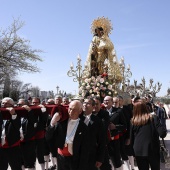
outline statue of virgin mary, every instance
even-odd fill
[[[87,57],[87,62],[90,76],[94,76],[96,77],[103,74],[106,70],[105,68],[107,67],[107,70],[108,77],[112,76],[113,74],[113,70],[114,66],[113,59],[115,57],[117,61],[117,58],[115,54],[114,47],[114,46],[112,42],[109,37],[109,34],[111,34],[112,26],[111,22],[108,18],[102,17],[100,17],[92,21],[91,27],[91,31],[93,35],[93,38],[90,45]],[[107,62],[107,66],[106,65],[106,60]]]

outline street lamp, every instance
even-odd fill
[[[57,96],[59,91],[59,86],[56,87],[57,91]]]
[[[71,62],[70,69],[67,73],[68,76],[70,77],[74,77],[73,80],[74,82],[78,82],[79,83],[79,87],[80,87],[83,76],[87,76],[89,74],[88,71],[88,67],[86,63],[85,62],[85,66],[84,70],[82,70],[81,59],[80,55],[78,53],[77,60],[77,65],[75,69],[74,68],[73,62],[72,64]]]
[[[121,90],[123,92],[127,92],[127,88],[128,88],[130,82],[129,78],[131,78],[132,74],[132,72],[130,70],[130,65],[128,65],[126,69],[126,66],[125,68],[124,57],[121,57],[120,61],[118,64],[116,57],[116,55],[114,55],[113,60],[114,67],[112,68],[112,72],[113,74],[111,78],[112,82],[113,82],[113,86],[114,94],[117,95],[118,91]],[[120,86],[122,87],[120,90]]]

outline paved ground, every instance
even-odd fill
[[[165,139],[165,143],[170,152],[170,119],[167,120],[167,125],[168,133]],[[170,165],[168,164],[161,164],[161,170],[170,170]],[[38,163],[36,163],[36,170],[41,170],[41,169]],[[128,169],[124,167],[124,170],[128,170]],[[135,166],[135,170],[138,170],[137,166],[136,168]],[[8,170],[11,170],[11,168],[8,168]]]

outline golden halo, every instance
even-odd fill
[[[102,27],[104,31],[104,33],[108,35],[109,34],[111,34],[111,30],[113,30],[113,28],[111,22],[107,17],[106,19],[103,15],[103,17],[98,17],[97,19],[93,20],[92,24],[91,25],[91,31],[94,35],[95,33],[95,29],[98,27]]]

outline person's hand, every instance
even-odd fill
[[[38,107],[45,108],[45,106],[41,104],[37,106],[40,106]]]
[[[110,123],[108,127],[110,129],[108,130],[112,130],[116,129],[116,126],[112,123]]]
[[[98,168],[100,168],[102,164],[102,163],[97,161],[95,166]]]
[[[46,107],[43,105],[41,104],[37,106],[41,107],[41,110],[43,113],[46,112]]]
[[[56,112],[52,118],[51,123],[50,122],[51,126],[55,126],[60,119],[60,116],[58,112]]]
[[[26,109],[28,112],[32,110],[31,109],[28,105],[23,105],[22,108]]]
[[[15,109],[12,107],[8,107],[6,108],[10,113],[12,115],[16,114],[15,113]]]

